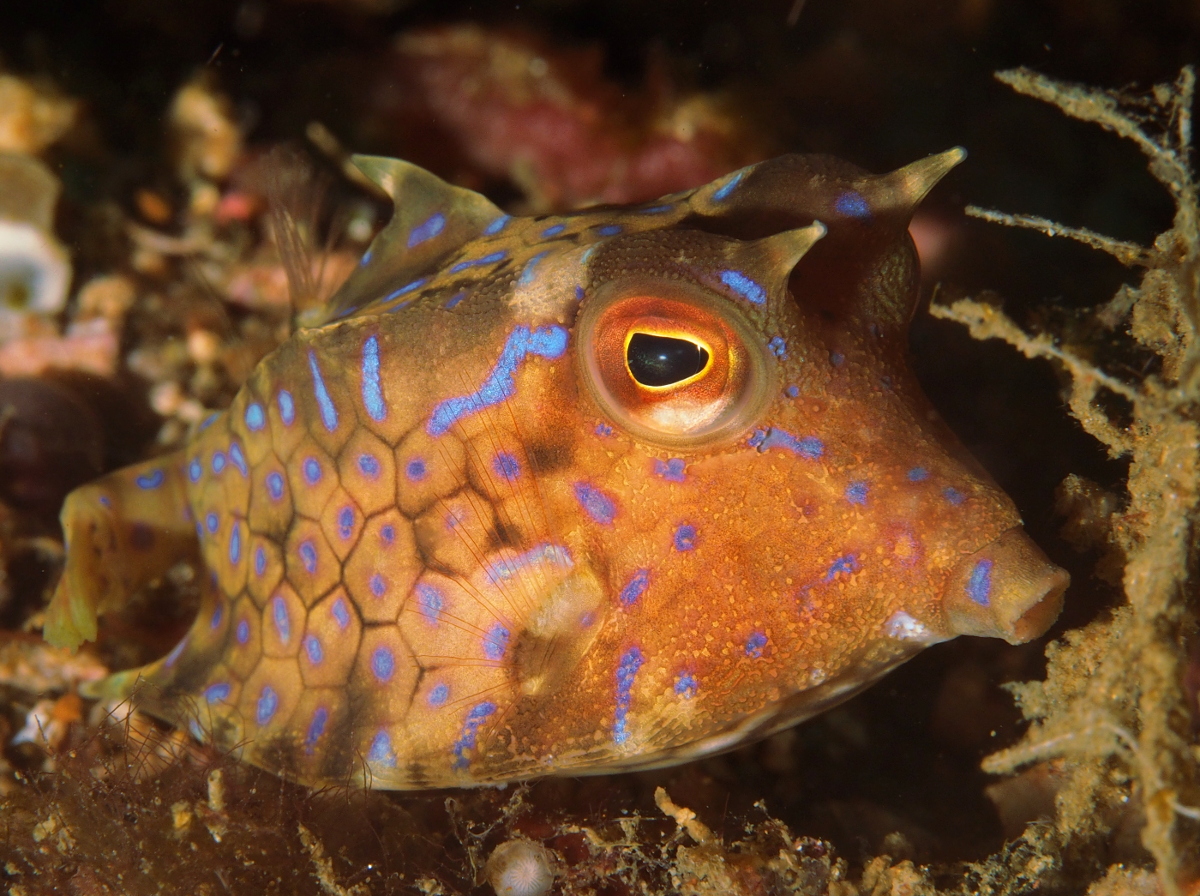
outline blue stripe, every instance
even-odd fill
[[[329,432],[335,431],[338,425],[338,414],[331,400],[317,362],[314,350],[309,350],[308,359],[311,373],[313,378],[314,392],[323,424]]]
[[[760,285],[740,271],[732,270],[726,270],[719,273],[720,280],[728,287],[755,305],[763,305],[766,301],[766,293]]]
[[[381,392],[379,350],[377,337],[373,335],[364,342],[362,362],[362,396],[365,408],[372,420],[381,421],[386,417],[387,409]]]

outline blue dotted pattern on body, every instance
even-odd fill
[[[749,440],[749,445],[762,453],[772,448],[780,448],[807,459],[819,459],[824,453],[824,446],[822,441],[815,436],[798,437],[784,430],[777,428],[771,428],[767,430],[756,430]]]
[[[468,713],[459,736],[452,747],[452,753],[454,757],[453,768],[458,769],[466,768],[469,763],[467,752],[475,748],[478,730],[481,724],[496,712],[497,708],[496,704],[490,701],[485,701],[474,706]]]
[[[611,525],[616,517],[617,510],[615,502],[602,491],[586,482],[575,482],[574,487],[574,493],[577,500],[580,505],[592,520],[603,525]]]
[[[548,325],[533,330],[526,326],[518,326],[509,334],[497,362],[482,385],[474,393],[441,401],[434,409],[426,427],[429,434],[436,436],[444,434],[458,420],[496,404],[515,394],[515,374],[528,355],[534,355],[553,360],[562,356],[567,347],[568,333],[562,326]]]
[[[446,219],[442,213],[436,213],[413,229],[408,236],[407,247],[411,249],[420,244],[436,237],[444,230]]]
[[[616,685],[615,707],[613,729],[613,740],[618,744],[623,744],[629,739],[628,714],[631,706],[632,690],[637,674],[644,662],[644,657],[637,645],[627,649],[622,655],[615,673]]]
[[[313,383],[314,395],[322,422],[327,431],[334,432],[338,425],[338,414],[327,390],[315,351],[309,349],[308,356],[308,361]]]
[[[753,304],[760,305],[765,304],[767,296],[764,289],[755,281],[740,271],[734,270],[725,270],[720,272],[719,277],[720,281],[737,294]]]
[[[966,584],[966,590],[969,598],[978,605],[986,607],[990,602],[990,594],[992,586],[992,572],[994,561],[990,559],[981,559],[976,562],[971,571]]]
[[[377,422],[386,419],[387,409],[382,393],[378,336],[371,335],[364,341],[361,366],[362,380],[362,396],[364,407],[371,419]]]

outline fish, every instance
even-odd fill
[[[959,147],[878,176],[832,157],[794,154],[759,163],[652,203],[527,217],[507,215],[485,197],[398,159],[357,156],[354,163],[394,200],[394,214],[324,309],[258,365],[226,411],[212,415],[179,451],[112,473],[69,494],[61,514],[67,545],[64,571],[46,611],[44,637],[67,648],[97,637],[97,620],[182,560],[201,568],[201,605],[192,628],[164,658],[108,677],[96,692],[133,703],[249,763],[309,786],[346,785],[402,790],[490,785],[542,776],[610,773],[682,763],[765,737],[842,702],[927,646],[965,634],[1022,643],[1042,635],[1058,616],[1069,578],[1025,534],[1017,509],[936,415],[908,367],[907,329],[918,305],[919,263],[907,226],[921,200],[966,154]]]

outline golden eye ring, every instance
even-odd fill
[[[617,281],[600,289],[581,310],[575,329],[579,375],[584,389],[613,424],[644,442],[673,449],[706,448],[738,438],[761,416],[774,393],[775,365],[765,344],[740,309],[723,297],[697,286],[649,277]],[[630,366],[630,349],[641,335],[651,356],[641,378]]]

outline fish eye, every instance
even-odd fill
[[[627,336],[625,349],[626,365],[629,373],[639,385],[650,388],[660,388],[684,384],[704,374],[711,365],[711,354],[707,347],[691,339],[640,331],[631,331]]]
[[[761,415],[773,393],[770,387],[774,368],[764,341],[741,310],[722,297],[690,284],[648,280],[641,282],[612,283],[598,291],[581,310],[576,329],[579,371],[584,386],[612,423],[645,442],[672,448],[703,447],[732,440],[741,434]]]

